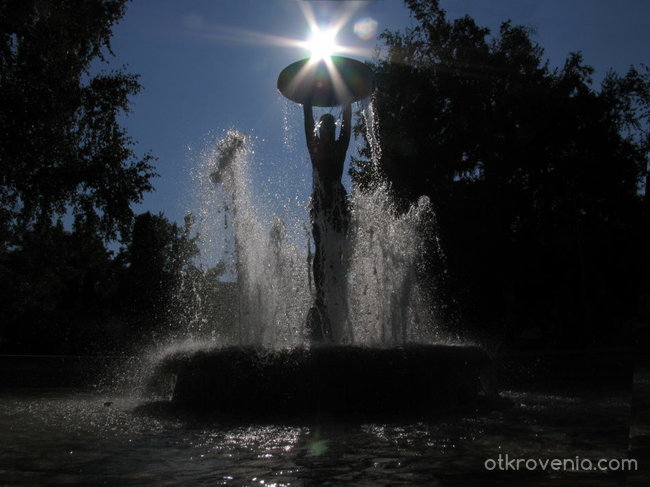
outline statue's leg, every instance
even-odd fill
[[[331,340],[331,327],[327,310],[324,285],[325,285],[324,273],[326,268],[326,264],[322,247],[321,234],[321,230],[315,215],[312,214],[312,234],[314,239],[315,249],[315,253],[313,263],[313,271],[315,287],[315,300],[314,304],[310,310],[307,319],[307,326],[310,338],[312,342],[319,343],[326,342]]]

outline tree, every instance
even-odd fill
[[[1,0],[0,5],[0,107],[0,233],[4,245],[20,245],[20,234],[29,229],[51,226],[52,221],[70,212],[86,220],[94,221],[101,235],[109,239],[129,228],[132,218],[131,203],[140,201],[143,193],[152,189],[149,179],[153,176],[150,154],[140,158],[134,154],[131,140],[117,121],[119,114],[128,112],[129,98],[141,89],[136,76],[120,71],[94,73],[93,62],[105,62],[111,51],[110,40],[112,26],[124,15],[126,0]]]
[[[140,90],[137,76],[122,71],[98,71],[112,54],[110,40],[113,26],[124,14],[127,0],[0,0],[0,190],[0,303],[4,313],[0,344],[3,352],[58,353],[85,353],[112,346],[104,338],[112,319],[111,302],[115,294],[120,262],[115,260],[106,243],[116,238],[129,239],[133,222],[132,203],[139,202],[145,192],[152,189],[150,180],[154,175],[150,155],[139,157],[134,153],[131,140],[118,122],[118,117],[129,110],[129,98]],[[62,221],[74,221],[73,229],[66,229]]]
[[[88,221],[78,222],[70,232],[60,224],[24,233],[21,246],[10,250],[0,258],[0,306],[3,310],[3,326],[0,330],[0,351],[13,353],[84,354],[99,352],[119,352],[164,333],[174,318],[179,321],[185,306],[190,306],[193,295],[186,295],[178,289],[185,279],[202,282],[204,276],[192,264],[198,252],[195,236],[191,235],[191,218],[187,217],[183,227],[169,221],[161,214],[155,215],[148,212],[136,217],[126,245],[115,258]]]
[[[106,338],[105,329],[111,313],[109,296],[112,292],[115,269],[110,253],[96,232],[92,231],[87,224],[75,226],[72,231],[66,231],[61,223],[36,231],[26,231],[21,238],[21,245],[0,255],[0,306],[3,311],[3,325],[0,329],[0,351],[8,353],[86,354],[102,349],[109,349],[113,344]]]
[[[646,174],[648,138],[639,132],[647,121],[649,75],[632,71],[622,78],[610,72],[599,92],[592,87],[592,68],[585,65],[579,52],[570,55],[562,68],[552,69],[543,58],[543,49],[531,40],[530,31],[505,21],[495,36],[468,16],[450,21],[436,0],[406,0],[417,25],[404,33],[384,32],[387,55],[374,63],[379,88],[375,100],[380,122],[378,127],[382,148],[378,166],[371,162],[369,143],[353,162],[352,179],[362,190],[381,177],[388,181],[404,207],[424,194],[430,197],[437,217],[441,243],[451,275],[448,292],[459,302],[465,321],[510,338],[536,332],[543,340],[587,343],[605,335],[608,321],[630,312],[638,276],[628,273],[641,250],[636,246],[642,207],[638,190]],[[366,133],[362,124],[356,133]]]
[[[164,330],[170,323],[171,315],[178,315],[177,293],[186,273],[196,274],[192,259],[198,255],[197,236],[191,236],[192,218],[187,217],[182,228],[166,219],[163,214],[155,215],[147,212],[136,216],[127,246],[118,257],[121,267],[118,292],[115,296],[116,300],[114,310],[120,310],[124,320],[128,323],[128,328],[125,332],[125,339],[147,339],[164,334]]]

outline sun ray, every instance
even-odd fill
[[[305,42],[297,39],[270,34],[217,24],[213,24],[207,28],[203,28],[200,32],[194,32],[199,36],[218,41],[223,41],[242,44],[263,45],[269,45],[281,47],[305,48]]]
[[[336,36],[359,10],[360,6],[358,2],[352,2],[336,19],[332,24],[323,27],[319,26],[312,6],[307,2],[297,2],[312,36],[307,40],[302,40],[289,37],[244,29],[215,23],[211,24],[203,23],[196,27],[191,29],[192,34],[201,37],[217,42],[225,42],[235,44],[240,44],[273,46],[296,49],[309,52],[315,63],[334,54],[341,55],[351,55],[368,58],[374,54],[374,50],[360,47],[356,47],[340,44],[336,40]]]
[[[310,4],[306,2],[297,2],[307,23],[311,31],[318,27],[318,24],[313,10]]]
[[[331,58],[325,58],[324,60],[334,87],[338,100],[350,100],[352,97],[350,92],[340,73],[334,64]]]
[[[335,32],[340,32],[346,24],[348,24],[357,11],[361,9],[363,5],[363,2],[350,2],[346,3],[347,7],[337,21],[332,27],[337,31]]]

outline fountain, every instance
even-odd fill
[[[350,417],[426,415],[465,406],[472,407],[496,395],[490,358],[476,346],[441,344],[426,293],[419,284],[418,261],[432,213],[426,197],[403,214],[393,208],[389,187],[379,181],[371,192],[354,192],[349,200],[340,181],[350,130],[352,104],[367,99],[375,88],[373,74],[367,66],[352,59],[333,56],[324,60],[303,59],[282,70],[277,89],[287,98],[304,106],[306,138],[314,171],[310,221],[315,251],[305,250],[291,234],[285,219],[261,214],[254,203],[248,164],[252,155],[248,138],[236,131],[229,131],[208,160],[204,179],[221,187],[234,235],[233,248],[238,296],[237,333],[216,348],[168,354],[158,365],[156,375],[175,377],[171,405],[182,409],[226,415],[276,415],[289,416],[332,415]],[[343,106],[343,119],[338,140],[332,115],[322,116],[319,124],[313,121],[312,107]],[[379,147],[373,124],[377,117],[371,104],[363,110],[376,163]]]

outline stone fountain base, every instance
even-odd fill
[[[394,348],[372,348],[349,346],[325,346],[274,351],[247,347],[231,347],[168,357],[160,366],[159,373],[176,376],[172,399],[173,406],[184,410],[222,414],[236,417],[328,415],[349,417],[390,416],[422,416],[474,406],[488,398],[496,396],[492,363],[487,354],[479,348],[471,346],[414,345]]]

